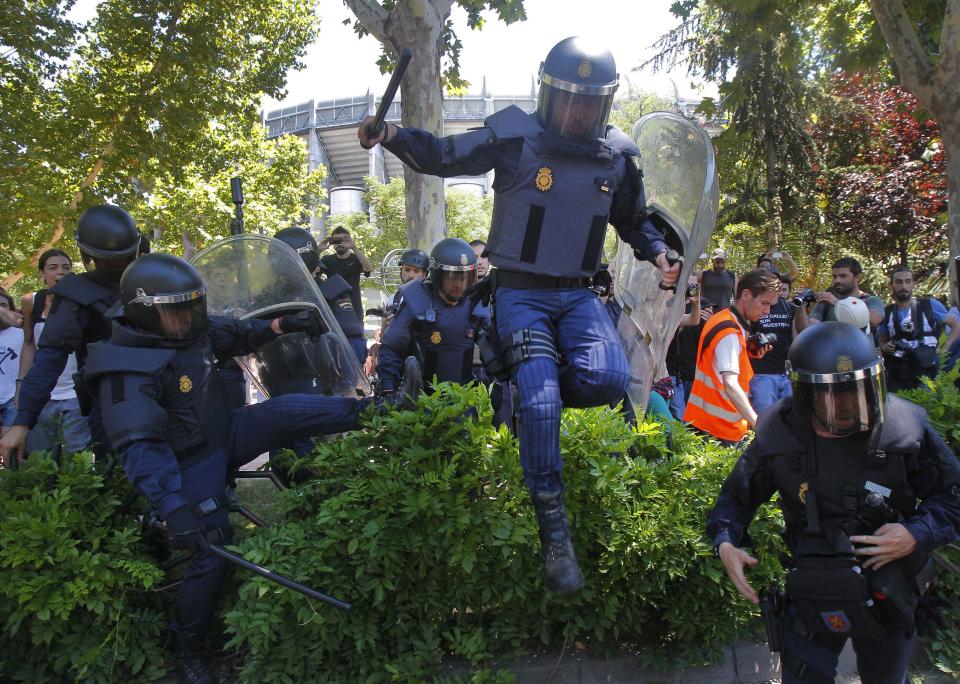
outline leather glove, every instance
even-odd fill
[[[489,305],[492,292],[492,279],[488,277],[477,281],[477,282],[465,291],[464,296],[470,299],[475,304],[481,301],[485,307]]]
[[[200,518],[196,515],[191,506],[183,505],[171,512],[166,518],[166,524],[171,546],[175,548],[196,552],[205,549],[208,544]]]
[[[310,310],[306,310],[295,313],[287,314],[280,318],[279,327],[283,333],[305,332],[312,337],[316,337],[321,335],[328,331],[326,326],[322,318],[318,312]]]
[[[592,289],[601,297],[609,295],[613,284],[613,279],[608,269],[601,269],[593,276],[592,281],[593,282]]]

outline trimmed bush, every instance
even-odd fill
[[[728,582],[703,533],[705,516],[737,454],[680,433],[674,455],[667,451],[660,426],[647,423],[632,431],[615,411],[604,409],[564,412],[561,436],[567,505],[586,587],[570,597],[543,592],[536,523],[519,467],[516,442],[506,430],[490,428],[490,404],[484,389],[442,386],[433,396],[420,398],[418,413],[371,414],[367,429],[319,446],[308,465],[320,475],[316,481],[282,495],[283,522],[242,542],[243,555],[354,604],[353,612],[345,614],[258,579],[247,579],[226,619],[231,645],[241,653],[243,681],[293,682],[320,679],[331,682],[419,681],[430,678],[446,654],[466,659],[481,669],[500,655],[582,642],[602,651],[627,646],[657,650],[665,648],[695,660],[750,628],[751,610]],[[781,572],[776,557],[780,516],[772,506],[763,508],[751,530],[761,562],[749,575],[759,587]]]
[[[164,576],[139,541],[141,532],[132,513],[121,506],[130,489],[119,469],[107,478],[94,469],[89,454],[72,455],[58,464],[44,454],[33,455],[16,471],[0,472],[0,617],[3,626],[0,641],[0,680],[32,682],[71,680],[89,682],[146,681],[164,674],[161,632],[167,619],[159,595],[153,592]]]

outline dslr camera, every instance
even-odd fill
[[[890,354],[895,358],[900,359],[904,359],[913,353],[913,348],[906,341],[898,339],[894,339],[890,341],[894,347],[894,351]],[[912,322],[911,327],[912,329]]]
[[[807,303],[811,303],[816,302],[816,293],[811,288],[805,288],[790,300],[793,305],[797,307],[801,307]]]
[[[753,333],[746,340],[748,354],[757,355],[765,346],[774,344],[777,340],[777,335],[774,333]]]

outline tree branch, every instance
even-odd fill
[[[388,49],[392,48],[386,29],[386,24],[389,14],[376,0],[344,0],[345,4],[350,8],[363,28]]]
[[[940,50],[941,65],[948,65],[960,52],[960,0],[949,0],[945,12],[944,19],[941,31]],[[953,68],[949,65],[944,68]],[[954,88],[956,84],[951,84]]]
[[[923,101],[928,100],[929,89],[934,75],[934,70],[928,54],[921,45],[912,22],[904,9],[902,0],[869,0],[874,14],[899,70],[904,85]]]

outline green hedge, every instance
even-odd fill
[[[489,401],[483,388],[443,388],[419,402],[419,412],[372,417],[369,429],[319,446],[309,466],[321,475],[314,483],[283,495],[284,522],[243,542],[244,555],[355,604],[352,614],[344,614],[253,578],[246,582],[226,619],[231,645],[242,653],[242,681],[297,682],[323,675],[324,682],[423,681],[447,653],[468,660],[480,668],[494,663],[493,656],[581,643],[601,651],[627,645],[699,660],[746,629],[752,612],[727,581],[703,533],[705,516],[736,454],[681,434],[675,456],[667,452],[659,425],[647,424],[634,432],[610,409],[565,412],[561,435],[567,503],[586,588],[568,597],[543,592],[535,519],[521,477],[515,440],[504,430],[491,429]],[[774,558],[780,517],[769,506],[754,527],[761,565],[750,572],[759,587],[780,571]],[[479,420],[460,417],[472,406],[479,406]]]
[[[74,455],[57,464],[44,454],[34,455],[17,472],[3,471],[0,477],[0,655],[0,681],[38,682],[71,680],[88,682],[147,681],[165,673],[164,652],[160,645],[166,614],[156,590],[164,575],[139,543],[140,531],[132,512],[121,507],[129,489],[121,471],[105,477],[92,467],[90,454]]]

